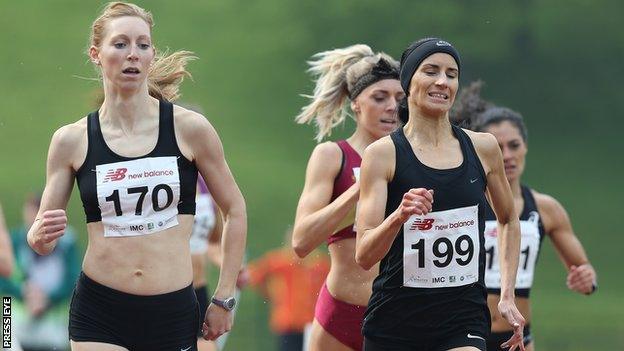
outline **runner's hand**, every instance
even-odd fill
[[[211,303],[207,309],[202,329],[203,338],[206,340],[215,340],[225,333],[231,330],[233,322],[232,311],[227,311],[223,308],[212,303]]]
[[[402,223],[404,223],[413,215],[425,215],[432,210],[433,198],[433,190],[428,190],[424,188],[413,188],[403,195],[403,197],[398,209],[397,212]]]
[[[525,320],[518,310],[513,299],[501,299],[497,306],[501,314],[513,328],[513,333],[512,337],[501,345],[502,348],[509,348],[509,351],[514,351],[516,350],[525,351],[523,331],[525,324]]]
[[[35,244],[47,244],[59,238],[64,235],[67,224],[67,219],[65,210],[61,209],[55,210],[48,210],[43,213],[40,218],[36,219],[34,226],[37,226],[34,232]]]
[[[567,287],[572,290],[578,292],[582,294],[590,294],[593,292],[596,281],[596,274],[593,268],[590,264],[583,264],[579,266],[572,265],[568,274],[567,279]]]
[[[243,267],[239,272],[236,283],[236,287],[240,290],[244,289],[249,283],[250,279],[250,275],[248,270],[247,267]]]

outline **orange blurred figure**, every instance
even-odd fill
[[[270,251],[255,261],[251,262],[248,266],[250,285],[261,293],[271,303],[270,322],[270,328],[278,337],[279,351],[302,350],[303,346],[303,334],[306,326],[313,321],[315,304],[320,290],[329,270],[329,259],[327,255],[319,251],[314,252],[302,259],[295,254],[291,246],[292,229],[289,228],[286,233],[283,246]]]

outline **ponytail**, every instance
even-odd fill
[[[315,79],[316,84],[313,95],[301,95],[312,100],[309,104],[303,107],[295,119],[297,123],[302,124],[314,121],[318,129],[315,140],[320,141],[325,137],[331,134],[332,129],[337,125],[344,122],[345,118],[351,115],[346,102],[348,98],[355,99],[362,90],[360,79],[365,75],[370,73],[381,61],[394,67],[398,68],[398,64],[388,55],[381,53],[375,54],[368,45],[359,44],[344,48],[331,50],[315,54],[312,60],[307,63],[311,66],[308,70]]]
[[[188,62],[197,58],[191,51],[177,51],[169,55],[165,53],[161,55],[157,55],[151,66],[147,76],[149,93],[153,97],[159,99],[164,99],[170,101],[175,101],[180,95],[179,88],[185,76],[192,78],[191,74],[185,69]]]

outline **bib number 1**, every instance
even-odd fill
[[[518,289],[526,289],[531,288],[534,277],[534,269],[535,269],[540,242],[539,221],[539,213],[533,211],[534,215],[528,220],[520,220],[521,238],[518,267],[515,287]],[[485,245],[486,261],[485,282],[487,287],[493,289],[500,289],[501,272],[499,262],[499,251],[497,239],[498,235],[497,225],[496,221],[486,221],[485,228]]]

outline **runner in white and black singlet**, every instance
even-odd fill
[[[221,232],[223,227],[221,217],[204,181],[198,176],[197,186],[196,207],[193,228],[190,239],[190,246],[193,271],[193,286],[199,305],[200,315],[206,312],[210,300],[209,291],[206,275],[207,271],[208,261],[218,267],[220,266],[220,255],[217,251],[220,247]],[[209,340],[203,340],[202,330],[198,329],[198,351],[212,351],[217,350],[216,342]]]
[[[460,94],[459,98],[451,115],[451,121],[476,131],[490,133],[495,136],[502,152],[506,177],[510,184],[521,226],[521,236],[520,259],[516,281],[516,304],[526,320],[524,331],[524,342],[527,350],[533,351],[535,347],[530,328],[531,314],[529,297],[543,236],[548,236],[552,241],[568,272],[567,282],[570,289],[585,294],[591,294],[596,288],[596,273],[589,262],[582,246],[574,233],[566,211],[557,200],[548,195],[540,193],[520,183],[520,179],[524,170],[527,147],[527,131],[521,115],[509,108],[497,106],[481,99],[480,93],[482,82],[474,82]],[[502,350],[501,343],[510,337],[512,327],[493,309],[500,294],[500,269],[498,261],[497,227],[492,209],[488,205],[486,212],[485,246],[486,258],[485,281],[488,293],[488,301],[492,314],[492,332],[488,340],[488,350]]]
[[[485,255],[483,234],[485,223],[486,193],[493,204],[502,230],[502,293],[498,308],[514,327],[514,335],[506,342],[513,349],[524,349],[522,342],[523,318],[515,306],[513,295],[520,240],[518,219],[515,214],[511,191],[505,177],[500,151],[494,138],[489,134],[466,131],[451,125],[448,116],[459,85],[460,61],[458,52],[447,42],[434,37],[414,42],[402,55],[400,80],[407,97],[399,107],[399,115],[406,124],[388,137],[382,138],[367,148],[362,162],[360,200],[357,218],[358,237],[356,251],[356,261],[366,269],[380,261],[380,272],[373,284],[373,291],[365,317],[363,329],[366,351],[389,350],[486,350],[485,342],[490,330],[490,314],[487,307],[484,279]]]
[[[243,255],[246,232],[246,217],[244,200],[225,161],[222,146],[216,131],[203,116],[168,102],[178,97],[178,87],[187,72],[184,67],[192,57],[190,52],[175,52],[165,57],[157,57],[151,41],[152,15],[134,4],[117,2],[108,4],[93,24],[88,55],[100,72],[103,83],[104,101],[99,109],[76,122],[62,127],[54,134],[49,148],[46,184],[37,218],[28,233],[28,243],[38,253],[44,255],[51,252],[65,231],[67,220],[65,210],[76,179],[87,220],[88,244],[83,263],[83,270],[74,290],[69,313],[69,332],[72,350],[118,351],[123,350],[197,350],[197,331],[202,317],[204,338],[213,340],[231,328],[234,290]],[[193,276],[189,243],[195,211],[195,193],[198,171],[225,217],[224,248],[220,279],[205,317],[200,316],[197,300],[191,283]]]

